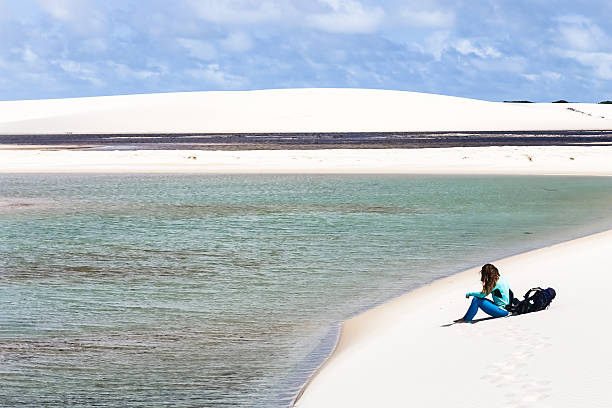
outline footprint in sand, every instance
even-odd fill
[[[552,339],[548,336],[542,335],[536,331],[515,327],[513,340],[504,342],[504,346],[512,350],[507,361],[491,363],[486,369],[487,374],[480,377],[481,380],[487,382],[496,388],[513,390],[503,394],[504,398],[502,406],[517,407],[531,407],[550,397],[552,393],[552,381],[548,379],[535,377],[527,368],[534,357],[538,354],[545,352],[546,347],[552,347]]]

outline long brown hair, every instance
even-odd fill
[[[486,295],[490,294],[497,283],[500,276],[498,269],[494,265],[490,264],[486,264],[482,267],[481,272],[481,281],[483,285],[483,289],[482,293]]]

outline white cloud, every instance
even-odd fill
[[[193,39],[185,38],[179,38],[177,41],[181,46],[187,50],[189,55],[195,58],[206,61],[213,60],[217,57],[217,53],[215,47],[211,44],[205,41]]]
[[[436,31],[428,37],[425,41],[425,46],[421,50],[422,52],[433,55],[436,60],[441,60],[442,55],[450,46],[450,33],[447,31]]]
[[[357,0],[318,0],[303,2],[276,0],[187,0],[192,8],[202,20],[222,25],[248,25],[270,23],[306,26],[333,33],[370,33],[376,31],[382,21],[385,14],[383,8],[376,6],[366,7]],[[240,47],[244,48],[244,40]]]
[[[247,82],[245,78],[222,71],[218,64],[209,64],[208,66],[203,66],[199,69],[186,70],[188,74],[197,79],[203,80],[210,84],[212,84],[221,89],[227,90],[238,89],[244,86]]]
[[[579,4],[569,3],[562,7],[540,1],[528,10],[497,1],[473,2],[454,2],[447,0],[223,0],[136,1],[114,0],[0,0],[0,21],[6,35],[0,37],[0,70],[7,87],[0,87],[1,94],[9,97],[87,94],[160,90],[261,88],[285,86],[366,86],[447,92],[459,95],[494,97],[503,88],[529,84],[533,90],[567,89],[565,96],[577,100],[594,93],[610,93],[612,81],[612,29],[604,18],[612,6],[600,0],[587,9]],[[23,79],[29,74],[43,82],[42,71],[55,78],[57,87],[52,89],[45,83]],[[558,18],[559,9],[566,15]]]
[[[572,59],[584,66],[591,68],[596,76],[602,79],[608,80],[612,79],[612,39],[596,24],[589,18],[579,15],[571,15],[557,18],[560,37],[561,48],[556,50],[556,53],[562,57]]]
[[[562,78],[562,74],[552,71],[545,71],[539,74],[524,74],[521,76],[530,81],[535,82],[543,80],[556,81]]]
[[[608,80],[612,80],[612,53],[600,52],[592,52],[569,50],[569,51],[560,51],[561,56],[572,59],[585,66],[592,68],[596,76],[602,79]]]
[[[327,6],[328,11],[324,13],[319,13],[308,16],[307,20],[311,26],[320,30],[333,33],[371,33],[377,30],[382,22],[385,14],[383,8],[377,7],[365,8],[362,4],[357,1],[351,0],[320,0]]]
[[[564,47],[568,49],[584,51],[595,51],[599,50],[603,47],[609,48],[612,41],[600,27],[589,19],[582,16],[566,16],[556,19],[559,23],[558,30],[560,35],[560,39]]]
[[[51,62],[58,66],[66,73],[75,78],[89,82],[96,86],[100,86],[104,85],[104,81],[101,80],[95,67],[91,64],[87,64],[72,60],[55,60]]]
[[[112,61],[108,61],[107,64],[113,71],[119,79],[124,80],[143,80],[148,79],[159,76],[159,72],[133,69],[125,64],[116,63]]]
[[[455,16],[453,12],[449,10],[418,10],[407,8],[405,8],[400,11],[400,17],[403,23],[416,27],[446,28],[452,26],[455,20]]]
[[[541,75],[535,74],[523,74],[522,76],[526,79],[533,82],[537,82],[539,80],[540,76]]]
[[[235,32],[230,34],[227,38],[221,41],[221,44],[227,49],[231,51],[238,52],[244,52],[250,50],[253,46],[253,42],[250,36],[243,32]]]
[[[425,41],[424,46],[416,46],[422,53],[431,54],[437,61],[441,60],[443,54],[450,50],[454,50],[465,56],[475,56],[481,59],[495,59],[503,57],[503,54],[493,46],[486,44],[479,44],[479,41],[463,38],[457,40],[453,39],[450,32],[445,30],[442,30],[433,32]]]
[[[24,61],[31,64],[37,62],[39,58],[37,54],[33,52],[29,46],[27,46],[23,48],[22,53],[22,57]]]
[[[558,26],[557,28],[560,35],[560,49],[555,50],[556,54],[562,57],[574,60],[584,66],[591,68],[594,74],[599,78],[607,80],[612,79],[612,43],[612,39],[596,24],[589,18],[579,15],[571,15],[557,18]]]
[[[473,54],[481,58],[498,58],[502,56],[502,55],[498,50],[491,46],[487,45],[481,46],[474,44],[471,40],[467,39],[460,39],[455,42],[453,46],[460,54],[465,55]]]
[[[203,20],[216,23],[243,24],[247,24],[260,23],[273,20],[277,20],[290,11],[292,7],[286,2],[281,1],[265,0],[190,0],[189,2],[200,18]]]
[[[88,35],[94,32],[99,32],[103,31],[108,27],[105,13],[101,7],[91,0],[36,0],[41,8],[53,18],[68,24],[67,27],[74,31],[84,35]]]
[[[53,17],[60,20],[70,20],[74,18],[74,11],[78,5],[78,0],[39,0],[38,3],[41,7]]]
[[[555,81],[560,79],[562,78],[562,74],[552,71],[546,71],[542,73],[542,76],[547,79]]]

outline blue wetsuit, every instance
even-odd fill
[[[510,303],[509,291],[510,289],[509,285],[506,279],[500,276],[495,286],[491,292],[493,301],[485,298],[488,294],[481,292],[471,292],[466,294],[466,297],[474,296],[473,297],[472,301],[463,319],[466,321],[471,321],[476,314],[479,308],[489,315],[495,317],[503,317],[508,315],[509,313],[504,307]]]

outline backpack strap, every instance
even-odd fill
[[[525,293],[524,298],[527,299],[531,297],[531,292],[537,292],[539,290],[543,290],[542,288],[538,287],[534,288],[532,288],[528,291]]]

